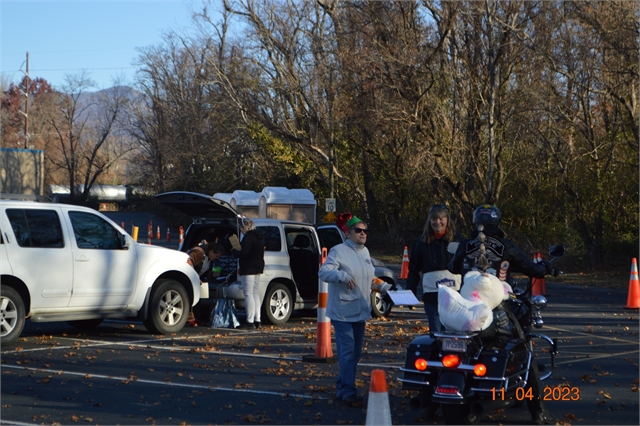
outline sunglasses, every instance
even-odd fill
[[[364,228],[355,227],[351,229],[353,229],[355,233],[359,234],[361,233],[368,234],[368,229]]]

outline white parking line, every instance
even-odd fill
[[[603,358],[608,358],[620,356],[640,353],[640,350],[635,350],[633,351],[622,352],[616,353],[611,353],[591,356],[593,354],[589,354],[590,356],[581,359],[573,359],[564,361],[560,361],[555,363],[557,365],[568,364],[582,362],[587,361],[591,361]]]
[[[49,350],[90,349],[95,347],[116,346],[135,347],[145,349],[157,350],[171,352],[188,352],[194,349],[193,347],[179,346],[169,346],[150,345],[146,343],[150,342],[184,340],[186,339],[171,338],[122,342],[110,342],[98,341],[87,339],[75,339],[61,336],[60,340],[72,340],[78,344],[63,346],[55,346],[43,348],[24,349],[9,351],[3,351],[4,354],[35,352]],[[212,350],[205,353],[210,355],[233,356],[251,358],[256,358],[305,362],[301,357],[289,357],[281,355],[274,355],[250,353],[234,352],[216,350]],[[359,366],[366,367],[392,369],[397,369],[403,365],[396,363],[390,364],[384,364],[364,363],[360,362]],[[189,336],[188,340],[196,340],[212,337],[210,336]],[[6,366],[3,363],[2,367]]]
[[[100,375],[87,372],[76,372],[60,370],[54,370],[38,368],[33,368],[15,365],[2,364],[0,368],[4,368],[61,375],[65,375],[80,376],[84,378],[103,379],[117,381],[124,381],[156,385],[156,386],[177,387],[215,391],[221,391],[245,393],[299,398],[310,399],[319,399],[324,400],[330,398],[317,395],[312,396],[308,395],[285,392],[263,391],[259,390],[228,388],[222,387],[185,384],[151,380],[139,379],[131,379],[130,377],[118,376],[112,376]]]
[[[589,337],[596,339],[610,340],[618,342],[627,343],[637,344],[639,340],[627,340],[622,338],[602,336],[595,333],[588,333],[571,330],[561,328],[557,327],[545,326],[545,329],[557,331],[560,331],[564,333],[575,334],[573,335]],[[570,338],[573,336],[568,336],[562,335],[562,337],[558,337],[559,339],[566,338]]]

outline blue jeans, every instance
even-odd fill
[[[438,304],[429,303],[425,302],[424,305],[425,312],[426,312],[429,324],[430,332],[442,332],[444,327],[440,321],[440,317],[438,311]]]
[[[355,384],[356,368],[362,353],[365,329],[365,322],[346,322],[331,320],[332,324],[334,328],[338,359],[340,370],[336,384],[337,391],[336,396],[341,399],[357,394],[357,390]]]

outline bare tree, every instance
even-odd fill
[[[70,187],[72,203],[87,203],[91,188],[102,174],[123,155],[132,148],[126,144],[118,144],[114,137],[119,122],[128,102],[126,87],[116,86],[105,92],[90,94],[85,91],[94,85],[86,73],[82,72],[76,75],[68,75],[62,89],[53,100],[56,108],[48,110],[48,122],[53,130],[52,142],[48,146],[54,153],[50,156],[55,166],[64,171]]]

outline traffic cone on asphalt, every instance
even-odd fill
[[[541,279],[531,277],[532,285],[532,296],[541,295],[542,295],[541,280]],[[533,259],[533,263],[536,264],[540,261],[539,260],[538,255],[534,252]]]
[[[157,230],[156,237],[157,240],[160,240],[161,238],[160,226],[157,226]]]
[[[151,222],[148,226],[147,244],[151,245],[152,236],[153,234]]]
[[[632,262],[629,286],[627,304],[624,308],[627,309],[640,309],[640,283],[638,275],[637,259],[633,257]]]
[[[179,229],[179,244],[182,245],[184,238],[184,231],[182,226],[180,226]]]
[[[404,246],[403,254],[403,258],[402,262],[400,275],[399,278],[402,279],[407,279],[408,277],[409,260],[408,251],[408,247]]]
[[[370,389],[368,399],[366,421],[366,425],[387,426],[392,425],[388,392],[385,374],[384,370],[377,369],[372,371]]]
[[[316,347],[314,356],[308,355],[303,355],[303,361],[310,362],[332,363],[336,360],[333,356],[331,338],[331,324],[330,320],[326,315],[326,307],[328,296],[328,283],[323,281],[319,280],[317,319]]]
[[[168,227],[167,226],[166,240],[167,242],[171,242],[170,228]]]
[[[540,290],[541,294],[546,296],[547,295],[545,281],[544,277],[540,279],[539,280],[540,286]],[[540,263],[543,261],[541,252],[538,252],[537,255],[537,262]]]

